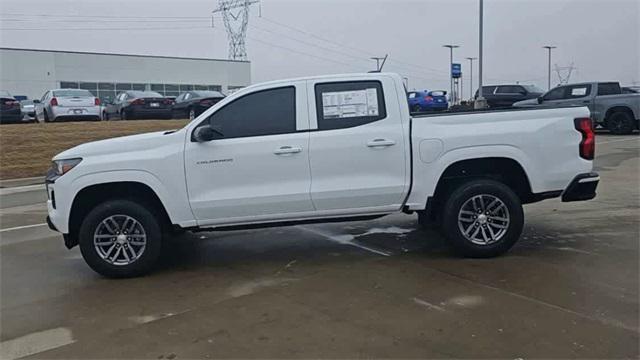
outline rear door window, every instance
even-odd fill
[[[315,94],[318,129],[325,130],[340,129],[358,126],[377,121],[386,118],[386,110],[382,86],[379,81],[357,81],[351,82],[319,83],[315,85]]]
[[[622,93],[622,89],[620,88],[619,83],[599,83],[598,86],[598,90],[597,94],[598,96],[603,95],[611,95],[620,94]]]
[[[523,87],[512,85],[508,85],[504,86],[499,86],[496,91],[496,94],[518,94],[524,91]]]

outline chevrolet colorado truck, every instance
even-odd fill
[[[564,85],[554,88],[538,98],[521,101],[512,105],[516,107],[542,107],[565,106],[588,106],[593,123],[608,130],[612,133],[620,135],[630,134],[636,129],[640,129],[640,93],[625,93],[618,82],[593,82]]]
[[[287,225],[305,223],[370,219],[394,213],[417,213],[420,225],[437,226],[461,255],[473,257],[494,257],[512,248],[523,230],[523,204],[560,196],[564,202],[593,199],[600,176],[593,172],[595,140],[588,108],[520,109],[411,116],[401,76],[388,73],[372,73],[314,77],[271,82],[249,86],[218,102],[180,130],[129,136],[83,144],[56,155],[46,178],[49,227],[62,233],[68,249],[78,244],[86,263],[98,273],[111,277],[131,277],[149,272],[157,261],[165,239],[175,231],[205,231]]]

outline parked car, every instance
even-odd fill
[[[119,119],[124,120],[141,119],[145,118],[156,119],[172,119],[172,105],[173,101],[154,91],[125,91],[118,94],[113,101],[107,104],[103,111],[103,119],[108,120]]]
[[[26,120],[30,120],[35,121],[35,110],[36,102],[40,102],[37,100],[33,100],[28,99],[20,101],[21,112],[25,118],[26,116]]]
[[[216,230],[278,226],[309,222],[363,220],[396,213],[418,213],[421,225],[434,221],[459,253],[473,257],[493,257],[508,251],[520,237],[525,219],[521,205],[559,196],[564,202],[593,199],[600,176],[593,172],[594,137],[587,107],[536,110],[514,109],[495,112],[441,113],[410,116],[402,79],[398,74],[375,73],[327,76],[269,82],[246,87],[220,101],[182,129],[129,136],[83,144],[56,155],[46,178],[49,227],[62,233],[68,248],[78,245],[85,260],[96,272],[113,277],[135,276],[150,271],[157,262],[169,230]]]
[[[225,97],[221,92],[215,91],[204,91],[197,90],[181,93],[175,100],[173,107],[174,118],[180,118],[187,117],[192,120],[206,110],[221,100]]]
[[[566,85],[556,87],[538,98],[516,103],[515,107],[535,107],[572,106],[587,106],[591,113],[591,118],[595,124],[610,130],[614,134],[628,134],[640,127],[640,93],[623,93],[618,82],[591,82]]]
[[[413,91],[408,93],[408,99],[410,111],[416,113],[426,111],[430,111],[447,110],[449,105],[446,95],[447,91],[431,91],[425,90],[423,91]]]
[[[483,86],[483,96],[486,100],[489,107],[492,108],[507,108],[512,106],[516,102],[536,98],[543,94],[544,91],[533,85],[508,84],[510,85],[495,85]],[[477,99],[479,94],[477,90],[473,98]]]
[[[100,100],[87,90],[79,89],[53,89],[45,92],[39,103],[35,103],[35,117],[36,121],[52,122],[57,121],[80,120],[100,120]]]
[[[0,123],[18,123],[22,121],[23,117],[21,109],[20,104],[9,92],[4,90],[0,90]]]

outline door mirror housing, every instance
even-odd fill
[[[34,99],[33,102],[35,104],[39,104],[40,102],[40,100],[38,99]]]
[[[543,96],[539,96],[537,99],[537,103],[540,104],[544,103],[543,102]]]
[[[198,142],[208,142],[217,139],[225,137],[220,130],[216,129],[210,125],[207,124],[197,127],[193,134],[193,139]]]

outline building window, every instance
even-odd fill
[[[132,90],[132,84],[128,83],[116,83],[115,86],[117,91],[125,91]]]
[[[194,90],[194,86],[192,85],[181,84],[180,86],[179,84],[179,91],[182,92],[190,91]]]
[[[147,87],[147,84],[142,84],[136,83],[138,84],[133,83],[135,84],[132,84],[132,90],[141,91],[146,91]]]
[[[222,87],[219,85],[208,85],[208,90],[213,91],[222,91]]]
[[[60,88],[67,89],[77,89],[78,87],[78,83],[76,82],[65,81],[61,81],[60,84]]]
[[[80,82],[79,84],[79,88],[82,89],[84,89],[89,91],[95,96],[97,96],[97,87],[98,87],[97,83],[84,82]]]
[[[98,83],[98,90],[115,90],[115,85],[112,83]]]

